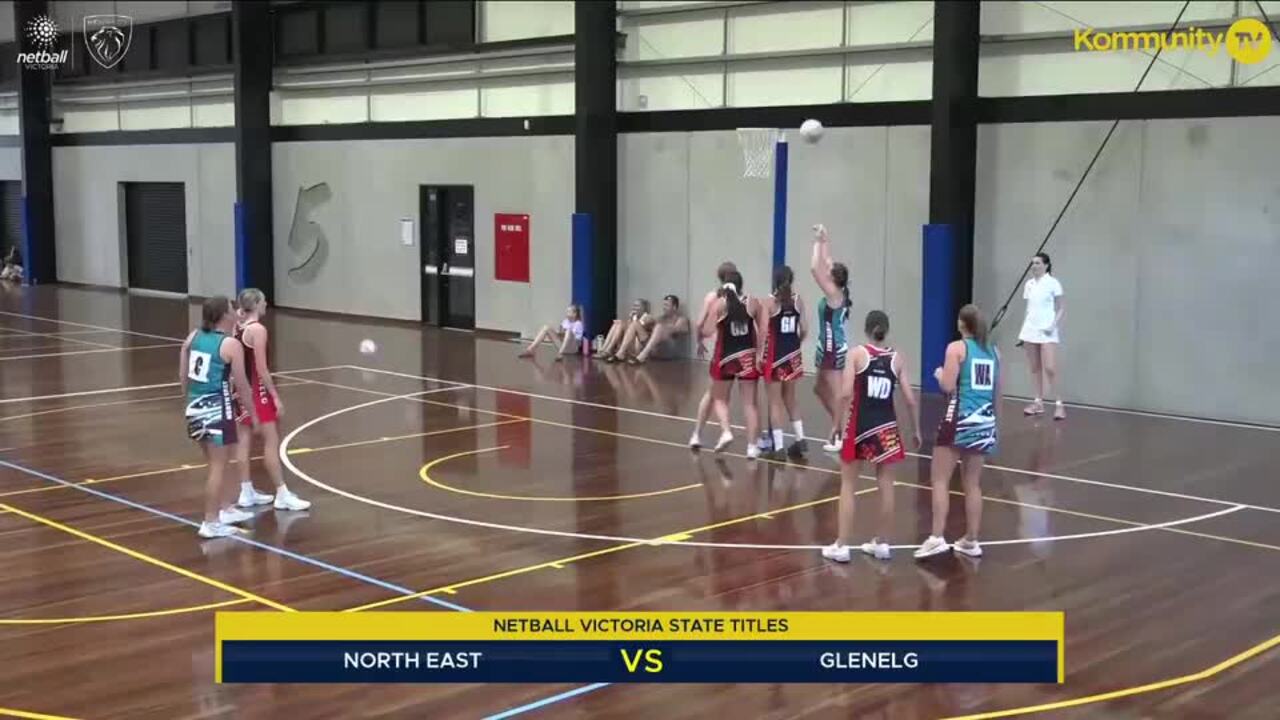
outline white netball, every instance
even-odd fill
[[[799,131],[801,136],[809,143],[816,143],[821,139],[824,129],[822,123],[815,119],[808,119],[802,123]]]
[[[363,339],[360,344],[360,351],[362,354],[369,355],[376,353],[378,348],[377,344],[372,339]]]

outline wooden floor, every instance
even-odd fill
[[[920,566],[904,548],[889,562],[825,563],[814,548],[835,536],[836,464],[816,448],[807,467],[691,453],[685,446],[707,366],[680,362],[633,368],[580,361],[518,361],[514,344],[393,323],[364,322],[283,311],[273,315],[274,362],[286,404],[293,489],[316,503],[309,513],[261,513],[248,542],[199,541],[195,534],[204,477],[199,452],[185,436],[175,381],[177,346],[195,314],[185,303],[76,288],[0,287],[0,715],[89,718],[479,718],[506,713],[555,718],[933,718],[973,716],[1049,703],[1039,716],[1071,718],[1275,718],[1280,698],[1280,496],[1280,434],[1271,430],[1076,408],[1066,424],[1024,419],[1012,402],[1001,417],[1002,450],[985,476],[987,556],[979,563],[947,558]],[[215,686],[212,612],[219,608],[326,610],[373,607],[402,611],[545,610],[1065,610],[1067,681],[1064,686]],[[912,545],[927,533],[927,459],[917,455],[899,467],[897,544]],[[807,382],[802,397],[808,429],[827,430]],[[638,542],[681,532],[689,539],[659,548]],[[379,355],[360,355],[357,344],[366,336],[379,342]],[[871,528],[872,501],[859,509],[860,527]],[[925,426],[936,424],[937,401],[929,400]],[[963,527],[959,502],[950,529]]]

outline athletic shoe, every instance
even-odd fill
[[[290,490],[284,490],[277,494],[274,503],[275,510],[294,511],[308,510],[311,506],[311,502],[301,499]]]
[[[691,436],[689,441],[689,445],[690,449],[695,450],[699,450],[702,446],[701,442],[700,435],[696,430]]]
[[[758,446],[754,445],[749,445],[746,452],[747,458],[750,460],[755,460],[759,458],[761,454],[761,450]]]
[[[951,548],[942,536],[930,536],[914,553],[915,559],[922,559],[945,553]]]
[[[862,552],[879,560],[889,560],[891,555],[890,546],[886,543],[880,542],[877,537],[870,542],[862,544],[860,548]]]
[[[838,542],[823,548],[821,552],[824,558],[841,563],[848,563],[850,560],[850,548],[846,545],[840,545]]]
[[[1055,411],[1053,417],[1054,420],[1063,420],[1066,418],[1065,407],[1061,402],[1057,402],[1055,407]]]
[[[219,522],[223,525],[232,525],[246,522],[254,518],[254,514],[232,507],[221,510],[219,514]]]
[[[212,523],[207,521],[202,523],[198,531],[199,536],[206,539],[215,538],[230,537],[238,534],[243,531],[228,525],[221,523]]]
[[[966,538],[962,538],[953,544],[952,549],[956,552],[974,558],[981,557],[983,552],[979,543],[975,540],[971,540]]]
[[[242,508],[249,508],[271,504],[274,498],[274,495],[262,493],[251,487],[247,488],[242,486],[237,505]]]
[[[760,451],[772,452],[774,449],[771,435],[768,431],[764,431],[757,442],[757,446]]]
[[[734,439],[732,433],[728,432],[722,433],[713,450],[718,453],[723,451],[731,445]]]
[[[838,453],[842,448],[842,438],[840,434],[837,434],[823,445],[823,450],[830,453]]]

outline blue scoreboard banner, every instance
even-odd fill
[[[216,622],[218,683],[697,683],[1060,683],[1063,679],[1063,614],[1055,612],[978,613],[831,613],[827,612],[493,613],[256,613],[218,612]]]

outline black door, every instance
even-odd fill
[[[421,288],[422,315],[424,322],[443,327],[469,330],[474,328],[474,223],[472,186],[425,186],[420,186],[420,206],[422,283]]]
[[[20,251],[26,250],[22,246],[22,209],[23,205],[22,186],[21,181],[2,181],[0,185],[0,261],[8,255],[10,248],[18,247]]]
[[[185,222],[185,189],[183,183],[125,183],[125,226],[127,242],[128,286],[132,288],[186,294],[188,290],[187,263],[187,238]]]

